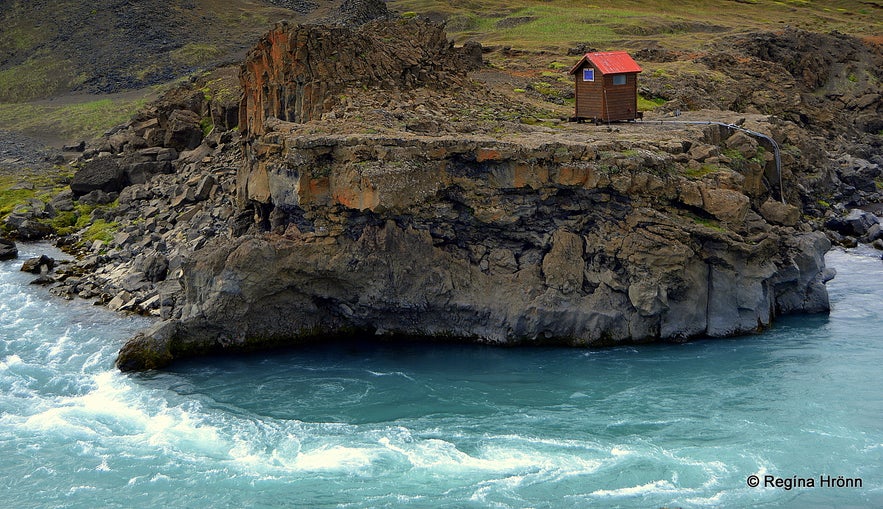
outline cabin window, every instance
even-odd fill
[[[627,76],[624,74],[613,75],[613,85],[625,85],[627,80]]]
[[[583,81],[594,81],[594,69],[592,68],[584,68],[583,71]]]

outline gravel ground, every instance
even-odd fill
[[[48,147],[41,142],[23,134],[4,130],[0,130],[0,173],[6,173],[27,168],[37,170],[51,167],[63,160],[61,151]]]

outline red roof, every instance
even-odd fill
[[[642,70],[626,51],[612,51],[610,52],[597,52],[585,54],[581,60],[570,70],[570,74],[576,73],[583,63],[588,61],[602,74],[616,74],[641,72]]]

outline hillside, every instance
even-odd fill
[[[104,0],[96,2],[80,2],[57,0],[6,1],[0,12],[0,102],[18,102],[61,95],[71,92],[102,94],[138,89],[168,82],[197,71],[223,63],[237,63],[272,23],[286,19],[309,21],[329,17],[345,20],[347,13],[338,11],[341,1],[271,0],[173,0],[169,1],[149,0]]]
[[[448,32],[459,42],[474,38],[486,45],[508,46],[516,49],[558,52],[580,46],[637,50],[657,44],[668,49],[697,51],[720,35],[788,27],[817,32],[837,31],[851,35],[872,37],[881,35],[883,4],[880,0],[836,0],[828,2],[817,2],[801,0],[776,1],[764,0],[723,0],[674,2],[663,0],[640,1],[632,0],[619,1],[612,5],[556,0],[546,1],[534,0],[465,2],[444,2],[433,0],[392,0],[387,3],[391,10],[416,13],[434,20],[445,21]]]

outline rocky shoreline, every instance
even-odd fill
[[[204,354],[231,353],[352,335],[480,341],[501,344],[557,344],[587,346],[725,336],[761,331],[783,314],[827,312],[825,252],[835,243],[883,243],[874,204],[880,203],[878,154],[830,156],[819,150],[813,135],[792,122],[771,115],[713,112],[785,144],[784,190],[777,188],[770,147],[743,133],[709,126],[633,125],[616,128],[523,122],[532,113],[499,114],[501,100],[466,76],[481,59],[480,47],[453,48],[440,29],[418,20],[390,20],[383,29],[279,25],[251,52],[239,75],[226,69],[185,84],[84,150],[68,191],[13,211],[4,224],[20,234],[64,213],[86,215],[91,225],[113,226],[103,238],[67,237],[60,241],[80,253],[77,261],[54,268],[51,292],[64,297],[93,299],[114,309],[156,316],[163,321],[125,344],[117,364],[123,371],[161,368],[174,360]],[[838,189],[841,202],[821,213],[817,197],[820,189]],[[374,69],[355,78],[334,71],[337,67]],[[396,33],[398,37],[375,38],[376,33]]]

